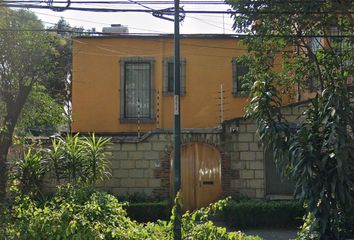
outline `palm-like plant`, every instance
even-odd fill
[[[30,148],[24,152],[23,158],[19,158],[15,163],[15,168],[16,170],[13,177],[17,182],[17,184],[22,193],[32,193],[37,196],[40,192],[40,188],[43,181],[44,176],[47,171],[47,166],[46,162],[39,151],[36,151]]]
[[[85,182],[86,180],[86,175],[84,170],[84,162],[85,158],[84,147],[79,138],[78,134],[77,134],[73,136],[68,134],[65,139],[59,139],[62,143],[64,150],[64,151],[63,155],[65,159],[64,162],[64,169],[65,169],[64,173],[67,177],[69,181],[75,184],[79,182]]]
[[[59,180],[63,178],[64,178],[65,166],[65,162],[63,145],[63,141],[55,139],[53,139],[52,142],[52,148],[47,149],[47,156],[46,156],[49,161],[50,165],[50,167],[53,171],[57,182],[61,181]]]
[[[108,163],[109,163],[106,159],[105,148],[106,144],[110,141],[110,138],[101,138],[103,137],[96,138],[94,133],[89,137],[85,137],[83,142],[85,155],[85,166],[87,174],[87,178],[89,184],[94,184],[98,181],[110,177],[111,173],[108,170]]]

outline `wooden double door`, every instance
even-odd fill
[[[183,205],[183,210],[193,210],[202,207],[204,207],[220,199],[222,194],[221,177],[221,153],[214,147],[205,143],[188,143],[181,146],[181,189]]]

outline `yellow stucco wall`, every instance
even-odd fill
[[[131,36],[127,37],[91,37],[75,38],[73,44],[73,119],[72,130],[76,132],[137,132],[137,123],[120,123],[120,57],[153,57],[155,61],[155,70],[154,83],[156,92],[159,96],[159,107],[154,106],[159,112],[158,123],[141,123],[141,131],[147,131],[156,128],[173,128],[173,96],[163,96],[163,58],[173,56],[173,38],[164,36]],[[229,37],[195,37],[189,36],[181,39],[181,57],[186,58],[186,95],[181,97],[181,122],[182,128],[210,128],[215,127],[219,124],[220,108],[220,85],[223,84],[225,101],[225,119],[229,119],[243,116],[247,97],[236,97],[232,95],[232,58],[242,55],[244,49],[237,39]],[[157,101],[155,95],[155,106]]]

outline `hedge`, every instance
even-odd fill
[[[128,204],[130,205],[125,206],[127,213],[130,218],[135,220],[139,222],[154,222],[158,220],[169,220],[171,212],[171,208],[169,202],[166,200],[167,201],[153,202],[130,203]]]
[[[302,225],[302,218],[305,213],[305,209],[303,208],[301,204],[295,201],[270,201],[252,200],[247,201],[231,201],[223,210],[221,214],[222,218],[229,227],[241,229],[250,228],[265,228],[270,227],[285,228],[289,228],[298,227]]]

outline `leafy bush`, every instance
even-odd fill
[[[87,179],[90,184],[94,184],[98,181],[110,177],[110,173],[107,169],[108,163],[105,156],[105,145],[111,140],[108,138],[96,138],[94,134],[89,138],[85,137],[82,143],[83,143],[84,150],[85,160],[84,164],[86,169]]]
[[[204,240],[208,239],[210,240],[219,239],[242,240],[261,240],[261,238],[254,236],[247,236],[240,232],[227,232],[226,228],[220,227],[215,226],[213,222],[208,218],[212,215],[215,215],[225,207],[228,203],[229,199],[224,199],[212,204],[205,208],[202,208],[191,213],[188,210],[182,217],[182,239],[187,239]],[[176,214],[178,203],[174,207],[172,212],[171,223],[176,218]]]
[[[109,177],[108,165],[108,161],[106,161],[104,148],[110,139],[104,138],[96,138],[94,133],[90,137],[80,138],[78,134],[74,135],[75,136],[68,135],[64,138],[60,138],[59,141],[53,140],[52,147],[48,152],[48,158],[52,164],[51,163],[52,169],[55,174],[58,181],[64,179],[74,184],[79,183],[84,183],[95,184],[97,181]]]
[[[301,204],[297,202],[293,201],[270,201],[252,200],[247,201],[232,201],[223,208],[222,212],[222,216],[227,224],[231,227],[241,228],[268,227],[299,227],[302,223],[302,216],[304,215],[305,211]]]
[[[164,221],[158,221],[154,223],[140,224],[128,218],[122,204],[114,196],[87,188],[78,188],[70,186],[66,186],[60,188],[53,198],[43,203],[36,202],[27,196],[22,197],[18,197],[9,212],[4,234],[5,238],[10,240],[17,239],[25,240],[30,239],[42,240],[67,239],[129,239],[133,240],[148,239],[163,239],[172,240],[172,220],[168,222]],[[208,239],[261,240],[257,237],[247,236],[238,232],[230,233],[226,232],[225,228],[216,227],[207,217],[211,209],[216,208],[212,206],[193,213],[188,212],[182,216],[182,234],[183,239]]]
[[[40,193],[40,188],[45,174],[48,168],[46,161],[43,158],[41,152],[30,148],[24,151],[23,157],[16,159],[11,175],[13,179],[13,183],[23,194],[31,193],[36,196]]]
[[[40,190],[44,177],[48,170],[53,172],[56,180],[59,184],[62,179],[69,183],[76,184],[81,183],[93,185],[98,181],[106,178],[111,174],[108,170],[108,162],[105,157],[105,153],[104,149],[109,140],[105,138],[96,138],[93,133],[90,137],[80,138],[77,134],[73,136],[67,134],[66,138],[53,139],[51,148],[45,151],[39,146],[29,146],[22,156],[15,161],[11,176],[12,178],[12,188],[13,192],[25,194],[32,193],[33,196],[37,196]]]
[[[161,201],[159,202],[151,202],[133,203],[129,203],[125,208],[129,217],[139,222],[153,222],[159,220],[168,220],[170,217],[170,212],[171,210],[170,205],[168,201]]]

